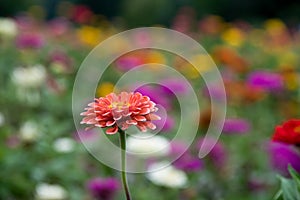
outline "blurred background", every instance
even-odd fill
[[[0,1],[0,181],[0,199],[11,200],[29,199],[44,200],[102,200],[123,199],[119,173],[95,160],[83,146],[79,138],[86,142],[93,141],[99,132],[93,130],[87,131],[75,129],[71,110],[73,85],[77,70],[84,59],[95,46],[110,36],[130,28],[145,26],[154,26],[170,28],[186,34],[200,43],[208,52],[220,71],[225,84],[228,108],[225,122],[220,140],[207,157],[199,159],[197,154],[211,119],[210,96],[197,69],[204,73],[210,70],[210,57],[200,54],[193,58],[197,66],[193,66],[180,57],[167,52],[149,49],[136,51],[123,55],[111,64],[100,81],[95,96],[100,97],[112,92],[117,81],[125,72],[139,65],[150,63],[159,63],[171,66],[185,76],[195,90],[201,110],[200,119],[192,119],[199,127],[194,143],[188,149],[168,170],[162,171],[160,175],[130,174],[129,179],[133,199],[146,200],[154,199],[161,200],[169,199],[192,200],[261,200],[272,199],[278,190],[279,182],[276,175],[288,176],[287,167],[289,163],[300,172],[300,159],[299,146],[280,144],[271,141],[275,127],[288,119],[299,118],[300,112],[299,68],[300,64],[300,2],[289,0],[209,0],[125,0],[103,1],[81,0],[66,1],[56,0],[18,0],[18,1]],[[138,88],[139,92],[150,97],[154,102],[163,106],[167,113],[163,123],[157,122],[156,126],[161,130],[152,143],[139,145],[129,138],[131,150],[143,152],[145,148],[153,150],[170,141],[174,136],[180,122],[180,107],[174,94],[187,97],[187,84],[175,78],[162,81],[164,85],[148,85]],[[172,157],[185,149],[185,143],[181,141],[171,141],[167,152],[146,159],[150,163],[159,162]],[[217,86],[209,93],[215,99],[223,99],[220,90]],[[159,68],[148,69],[159,75]],[[107,137],[117,143],[118,138],[114,136]],[[114,88],[119,92],[125,88]]]
[[[1,16],[14,16],[25,11],[25,10],[42,8],[44,9],[43,16],[47,19],[51,19],[62,14],[58,9],[60,7],[64,7],[69,2],[75,5],[85,5],[91,9],[94,13],[105,16],[108,20],[116,20],[121,19],[130,27],[143,26],[147,26],[155,24],[170,25],[175,16],[182,7],[192,7],[197,20],[207,15],[218,15],[229,21],[238,20],[245,20],[253,22],[258,22],[265,19],[272,18],[280,18],[289,24],[296,25],[299,21],[300,3],[292,0],[277,0],[273,1],[269,0],[255,1],[247,0],[243,1],[233,0],[214,0],[210,1],[196,0],[156,0],[152,1],[142,0],[125,0],[103,1],[81,0],[59,1],[61,0],[19,0],[18,4],[8,1],[1,2],[0,9]]]

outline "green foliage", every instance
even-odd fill
[[[277,194],[275,195],[274,200],[299,200],[300,198],[300,175],[290,166],[289,165],[290,178],[286,178],[281,176],[278,176],[280,180],[281,184],[281,187]]]

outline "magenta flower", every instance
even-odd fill
[[[70,27],[70,22],[67,20],[63,18],[57,18],[49,22],[49,31],[55,36],[59,36],[64,34],[67,33]]]
[[[69,73],[73,72],[74,68],[73,70],[72,60],[65,52],[61,51],[54,51],[56,52],[52,52],[49,57],[49,61],[52,65],[53,63],[52,67],[55,68],[56,71],[64,73]]]
[[[208,156],[216,168],[224,168],[227,162],[227,154],[226,150],[223,145],[219,142],[217,142],[214,146],[213,148],[208,155]],[[197,146],[199,150],[202,145],[203,145],[204,148],[209,147],[210,147],[213,142],[214,144],[215,139],[211,138],[208,138],[205,142],[207,143],[203,143],[204,141],[204,139],[201,139],[199,140]]]
[[[44,41],[40,34],[34,33],[26,33],[19,35],[16,39],[16,46],[21,49],[37,49],[41,48],[44,44]]]
[[[95,139],[96,137],[97,139],[97,133],[94,129],[90,129],[88,130],[78,130],[78,131],[74,133],[74,139],[79,142],[80,141],[94,141]]]
[[[188,86],[187,83],[182,81],[183,80],[177,79],[166,79],[161,82],[161,89],[163,92],[164,93],[168,95],[174,95],[174,94],[178,95],[182,95],[187,94],[188,90]]]
[[[157,127],[159,131],[160,130],[164,132],[169,132],[173,130],[171,129],[173,129],[175,125],[175,121],[172,117],[168,116],[164,116],[160,114],[160,112],[159,110],[157,114],[162,118],[161,120],[157,120],[153,122]],[[164,119],[165,118],[167,119]]]
[[[177,156],[182,155],[173,163],[176,168],[183,170],[187,172],[194,172],[203,169],[203,163],[196,155],[192,155],[187,148],[186,145],[180,142],[176,141],[171,143],[171,147],[170,156],[179,157]]]
[[[230,119],[226,119],[223,128],[223,132],[229,134],[242,134],[246,133],[250,131],[251,127],[250,123],[247,120],[243,119],[236,119],[232,118]]]
[[[215,84],[209,89],[209,91],[207,87],[204,88],[202,92],[202,93],[205,97],[210,98],[214,100],[216,100],[223,101],[226,97],[225,93],[219,85]]]
[[[284,85],[283,84],[283,78],[277,73],[265,71],[255,71],[249,75],[247,80],[247,84],[253,87],[261,89],[272,92],[275,92],[279,90],[282,90]]]
[[[179,169],[183,170],[187,172],[193,172],[198,171],[202,169],[203,169],[203,163],[197,156],[193,156],[189,154],[184,154],[174,162],[174,166]]]
[[[296,146],[282,143],[275,142],[271,142],[269,147],[270,159],[273,169],[284,176],[289,176],[288,167],[288,165],[291,165],[296,171],[300,173],[300,152],[297,148]]]
[[[105,178],[107,179],[99,178],[94,178],[88,182],[87,187],[93,197],[97,200],[112,200],[116,193],[120,188],[120,184],[118,180],[114,178]]]
[[[151,100],[157,104],[159,104],[163,106],[164,108],[168,110],[169,109],[172,107],[172,104],[169,98],[162,92],[158,90],[160,89],[155,86],[149,85],[145,85],[140,87],[135,91],[140,92],[140,93],[149,97],[150,97]]]
[[[119,58],[116,62],[116,67],[122,71],[128,71],[143,64],[143,60],[142,60],[137,56],[127,56]]]

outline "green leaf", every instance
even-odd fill
[[[275,195],[273,199],[274,200],[283,200],[283,195],[282,190],[279,190]]]
[[[288,168],[290,174],[295,182],[297,186],[298,190],[300,190],[300,176],[297,172],[297,171],[293,169],[291,165],[289,165]]]
[[[295,181],[291,179],[283,178],[285,177],[280,177],[281,183],[281,188],[284,200],[299,200],[300,198],[300,194]]]

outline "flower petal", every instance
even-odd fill
[[[138,115],[132,117],[137,121],[146,121],[146,117]]]
[[[111,120],[106,122],[106,126],[111,126],[115,124],[117,122],[113,120]]]
[[[150,114],[149,115],[150,120],[161,120],[161,117],[155,114],[152,113]]]
[[[137,125],[137,121],[135,120],[126,120],[126,123],[130,125]]]
[[[138,113],[141,115],[149,114],[150,113],[150,109],[148,108],[142,108],[142,110]]]
[[[112,135],[113,134],[117,133],[118,129],[118,126],[113,126],[115,127],[109,128],[106,130],[106,134]]]

